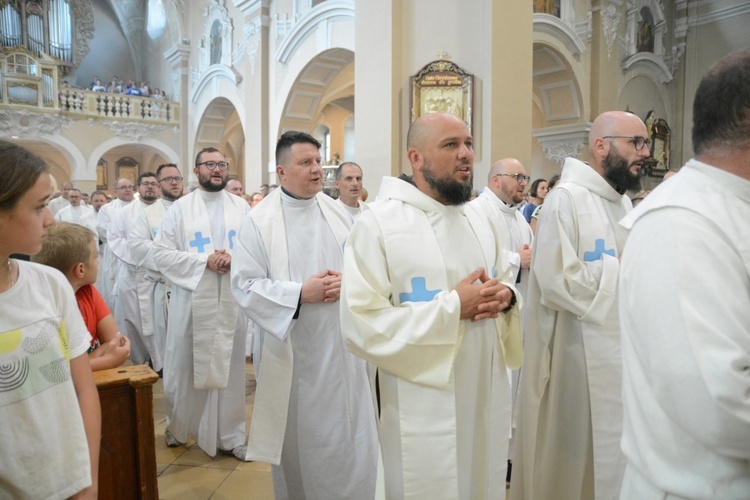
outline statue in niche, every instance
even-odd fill
[[[222,45],[221,26],[219,20],[215,20],[211,28],[210,37],[210,64],[219,64],[221,61],[222,49]]]
[[[637,43],[637,52],[654,52],[654,43],[653,30],[654,26],[653,17],[649,8],[647,7],[643,7],[640,12],[641,19],[638,26]]]
[[[533,0],[533,13],[543,13],[553,15],[559,18],[561,9],[560,6],[561,0]]]

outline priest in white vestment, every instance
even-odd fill
[[[421,116],[410,128],[407,141],[414,177],[384,178],[377,199],[359,217],[346,244],[341,309],[342,331],[349,349],[376,368],[381,452],[378,498],[406,498],[497,499],[505,496],[511,402],[508,368],[518,368],[523,357],[517,297],[510,286],[515,277],[504,259],[498,236],[483,214],[464,204],[470,199],[473,179],[473,142],[466,123],[448,113]]]
[[[93,209],[82,203],[81,191],[75,188],[71,188],[68,194],[68,199],[69,205],[63,208],[55,214],[55,219],[58,221],[63,221],[77,224],[81,224],[81,217],[85,214],[93,211]]]
[[[144,337],[153,336],[156,344],[156,350],[163,356],[166,347],[168,292],[171,287],[158,270],[153,258],[152,246],[165,213],[174,202],[182,196],[183,179],[177,166],[170,163],[159,166],[156,173],[161,195],[160,200],[138,212],[130,223],[128,242],[133,260],[138,267],[144,269],[144,279],[136,284],[141,313],[141,324]]]
[[[279,499],[373,499],[377,467],[377,437],[374,407],[364,362],[345,350],[340,331],[339,306],[343,245],[349,234],[351,219],[334,200],[321,192],[323,179],[318,141],[304,132],[286,132],[276,147],[277,172],[282,184],[252,210],[242,226],[232,271],[232,290],[243,311],[256,324],[254,358],[257,387],[248,441],[248,459],[271,462],[275,497]]]
[[[515,438],[510,494],[512,499],[544,499],[548,498],[609,499],[618,498],[625,464],[619,443],[622,426],[620,329],[618,321],[617,286],[620,270],[619,260],[628,232],[617,223],[633,206],[624,191],[638,189],[643,160],[649,156],[646,126],[637,116],[624,112],[606,112],[595,119],[589,135],[589,165],[571,157],[565,160],[559,185],[547,195],[538,223],[534,244],[526,313],[525,361],[520,382],[518,426]]]
[[[97,273],[97,276],[95,284],[96,289],[102,294],[103,292],[102,280],[103,272],[101,272],[101,267],[104,257],[105,243],[99,238],[97,227],[97,221],[98,213],[102,206],[107,203],[107,199],[105,195],[102,191],[97,190],[92,193],[90,197],[92,210],[86,213],[81,216],[80,224],[88,228],[97,235],[98,247],[98,256],[100,265],[100,269]]]
[[[484,214],[495,227],[505,256],[510,266],[512,278],[521,297],[526,297],[527,293],[529,270],[531,261],[533,233],[529,224],[517,208],[524,198],[524,190],[530,179],[524,167],[518,159],[506,158],[496,162],[489,171],[487,184],[478,197],[470,202],[480,213]],[[511,442],[511,451],[517,422],[516,401],[520,370],[513,370],[511,377],[512,382],[513,412]],[[521,311],[522,331],[524,326],[523,321],[523,311]]]
[[[359,200],[363,183],[363,173],[361,167],[357,164],[353,162],[344,162],[337,167],[335,178],[336,176],[335,186],[339,193],[338,201],[347,212],[351,214],[354,221],[357,218],[365,207],[365,203]]]
[[[54,216],[61,210],[70,204],[68,198],[70,190],[74,188],[73,184],[70,182],[63,182],[61,185],[61,196],[53,199],[49,202],[48,207],[52,212]]]
[[[165,214],[152,247],[153,258],[159,271],[172,285],[164,364],[164,396],[170,411],[165,437],[168,446],[180,446],[192,436],[208,455],[214,456],[219,452],[230,453],[243,461],[245,456],[245,343],[246,321],[240,314],[230,291],[228,271],[236,264],[233,259],[240,223],[250,209],[246,201],[225,191],[228,165],[223,154],[214,148],[205,148],[197,154],[194,172],[199,181],[199,188],[176,201]]]
[[[157,202],[160,193],[155,174],[151,172],[140,173],[137,181],[138,199],[122,209],[115,215],[109,227],[108,241],[113,257],[119,261],[115,277],[114,297],[115,307],[112,312],[121,333],[131,340],[131,360],[135,365],[149,362],[154,371],[158,372],[162,371],[162,353],[158,351],[153,334],[144,334],[142,317],[144,316],[139,299],[138,289],[145,281],[145,269],[137,264],[131,254],[129,242],[130,223],[147,208]],[[151,308],[144,312],[147,319],[151,316]]]
[[[97,216],[96,228],[100,240],[104,246],[99,268],[99,275],[97,281],[101,286],[97,288],[111,311],[115,311],[114,291],[115,276],[119,262],[113,255],[108,240],[108,233],[110,224],[117,212],[132,202],[134,197],[134,186],[131,180],[122,177],[115,182],[116,199],[102,206],[99,210]]]
[[[692,136],[695,158],[688,161],[673,178],[659,186],[621,222],[631,230],[622,259],[620,302],[622,332],[624,428],[621,445],[628,461],[620,498],[646,500],[670,498],[750,499],[750,86],[750,49],[725,56],[702,80],[695,94]],[[716,215],[716,207],[721,207],[721,218]]]

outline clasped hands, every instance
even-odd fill
[[[221,275],[225,275],[230,271],[231,263],[231,254],[227,253],[226,250],[215,250],[214,253],[208,256],[207,267],[211,270]]]
[[[310,277],[302,283],[301,299],[301,303],[333,303],[339,300],[340,296],[342,273],[333,270],[328,269]]]
[[[498,317],[500,313],[509,306],[513,295],[512,291],[506,286],[500,283],[498,279],[488,277],[483,268],[478,268],[459,283],[454,289],[459,295],[461,306],[461,319],[469,319],[473,322],[485,319]]]

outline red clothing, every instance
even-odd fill
[[[97,324],[111,312],[99,293],[93,285],[83,285],[75,294],[79,309],[92,339],[90,344],[94,348],[98,340],[97,328]]]

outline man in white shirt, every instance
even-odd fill
[[[525,299],[527,294],[529,270],[532,256],[531,246],[533,238],[531,227],[517,207],[524,199],[524,190],[530,179],[524,167],[518,159],[506,158],[496,162],[489,172],[487,185],[479,196],[469,203],[486,216],[495,228],[506,258],[510,266],[513,280],[520,295]],[[520,373],[520,369],[513,371],[511,376],[512,386],[513,408],[512,430],[510,444],[511,451],[516,427],[516,398]],[[524,326],[522,309],[521,313],[522,323],[522,332]]]
[[[48,206],[53,213],[53,215],[57,214],[61,209],[69,205],[68,196],[70,191],[75,186],[70,182],[63,182],[61,185],[61,196],[54,199],[49,202]]]
[[[104,249],[99,269],[99,278],[96,283],[101,283],[101,288],[97,286],[98,290],[101,294],[111,311],[115,310],[114,292],[115,276],[119,262],[114,256],[108,243],[108,233],[111,222],[118,211],[132,202],[134,197],[134,186],[131,180],[126,178],[121,178],[116,181],[115,185],[116,199],[100,208],[98,212],[96,226],[100,241],[104,244]]]
[[[466,124],[453,114],[427,114],[413,123],[407,137],[408,157],[415,176],[384,177],[377,200],[361,213],[346,244],[341,327],[349,349],[377,369],[379,428],[381,459],[377,493],[388,498],[450,499],[504,498],[511,404],[507,367],[517,368],[523,360],[519,316],[510,284],[512,277],[495,234],[484,215],[465,205],[471,196],[474,164],[473,139]]]
[[[359,199],[363,182],[363,173],[361,167],[357,164],[353,162],[345,162],[337,167],[335,185],[339,192],[339,196],[338,200],[349,213],[356,219],[362,211],[364,204]]]
[[[625,192],[639,187],[641,170],[650,154],[648,133],[642,120],[631,113],[614,111],[604,113],[594,120],[589,135],[589,164],[567,157],[563,168],[560,184],[546,196],[535,236],[525,315],[527,335],[524,341],[525,360],[521,375],[510,499],[534,498],[617,498],[626,462],[618,444],[622,428],[621,381],[622,377],[617,292],[621,255],[628,232],[617,223],[633,208]]]
[[[624,426],[621,444],[628,462],[620,498],[642,499],[689,498],[741,499],[750,497],[750,289],[750,55],[750,49],[724,56],[703,78],[696,91],[693,112],[692,142],[695,154],[672,179],[658,186],[622,223],[631,230],[623,255],[619,297],[622,329]],[[715,216],[717,206],[722,207],[722,217]]]
[[[257,388],[248,444],[249,458],[271,462],[276,498],[362,499],[374,497],[377,450],[375,414],[364,362],[344,349],[339,322],[339,300],[344,242],[349,234],[351,219],[338,203],[322,192],[323,174],[318,141],[306,133],[290,131],[282,135],[276,147],[277,174],[282,187],[273,191],[246,217],[239,234],[235,261],[232,267],[232,290],[243,311],[256,326],[254,361],[257,372]]]
[[[68,192],[68,199],[69,205],[63,208],[55,214],[55,219],[58,221],[63,221],[77,224],[81,224],[81,220],[82,216],[94,210],[82,203],[81,191],[76,188],[71,188]]]
[[[242,182],[237,179],[229,179],[225,189],[229,192],[237,196],[243,197],[243,187]]]
[[[145,269],[137,264],[131,253],[128,239],[132,222],[148,207],[157,202],[161,191],[154,172],[143,172],[138,176],[137,186],[139,198],[115,214],[109,227],[108,242],[113,255],[119,262],[115,280],[115,306],[113,314],[121,333],[131,340],[131,360],[137,365],[148,361],[156,372],[162,371],[162,354],[157,348],[152,332],[145,336],[143,331],[141,302],[139,301],[138,286],[145,283]],[[147,303],[146,319],[153,313]]]
[[[233,454],[238,459],[245,460],[245,338],[247,321],[240,313],[229,286],[229,270],[236,265],[233,256],[237,243],[237,232],[250,207],[245,200],[225,191],[229,163],[217,148],[209,147],[198,152],[193,171],[199,182],[198,189],[176,200],[165,214],[152,247],[154,262],[164,278],[172,283],[164,364],[164,392],[171,405],[165,437],[168,447],[181,446],[192,436],[208,456],[215,456],[217,452]]]

